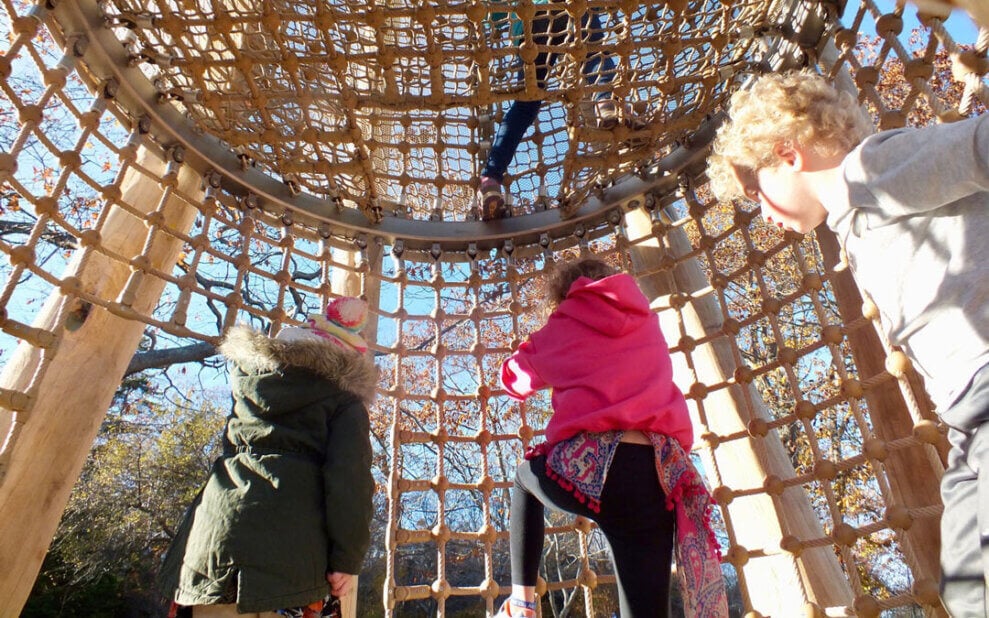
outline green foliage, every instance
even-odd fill
[[[120,615],[123,610],[122,583],[115,575],[104,572],[85,582],[77,582],[71,565],[66,562],[60,550],[53,549],[45,558],[41,574],[36,581],[31,595],[21,613],[21,618],[109,618]]]
[[[27,606],[34,616],[74,616],[155,615],[161,610],[153,578],[181,516],[207,475],[219,447],[218,436],[226,415],[214,403],[205,400],[192,407],[180,407],[157,401],[146,384],[135,383],[120,391],[106,420],[64,514],[51,549]]]

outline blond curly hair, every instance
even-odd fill
[[[553,267],[544,281],[543,291],[547,302],[544,313],[548,314],[555,310],[566,297],[573,283],[581,277],[587,277],[594,280],[599,280],[617,273],[617,270],[602,260],[595,258],[584,258],[576,261],[562,263]]]
[[[756,78],[749,89],[736,92],[730,100],[729,118],[720,128],[713,145],[713,153],[708,160],[708,175],[713,193],[722,200],[740,195],[741,190],[736,179],[736,169],[752,175],[759,169],[777,164],[773,148],[778,143],[798,144],[826,156],[848,153],[873,132],[873,125],[852,94],[838,91],[821,76],[808,70],[769,74]]]

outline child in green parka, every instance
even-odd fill
[[[176,618],[274,612],[307,618],[329,614],[329,594],[339,598],[350,593],[369,544],[374,482],[370,470],[372,456],[367,408],[375,394],[378,372],[359,333],[367,318],[366,302],[345,296],[331,302],[323,314],[310,315],[306,326],[284,328],[273,338],[243,326],[231,329],[218,349],[231,363],[233,406],[222,435],[223,453],[214,463],[207,482],[188,510],[165,557],[159,577],[160,586],[172,602],[170,615]]]

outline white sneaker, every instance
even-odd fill
[[[535,618],[536,612],[532,609],[524,609],[510,604],[511,598],[507,598],[503,603],[499,610],[495,615],[494,618]],[[514,607],[514,611],[518,613],[513,613],[513,606]]]

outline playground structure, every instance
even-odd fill
[[[492,16],[509,5],[480,2],[217,0],[2,1],[6,43],[0,51],[0,250],[6,258],[0,292],[0,616],[18,615],[111,399],[147,332],[162,346],[201,356],[237,321],[275,329],[295,323],[337,294],[364,294],[376,317],[366,334],[384,371],[374,415],[388,435],[389,565],[384,597],[390,616],[411,600],[433,598],[442,616],[449,598],[472,597],[490,615],[511,582],[494,572],[492,555],[508,550],[505,508],[512,467],[546,423],[547,401],[513,404],[497,389],[497,364],[533,327],[540,302],[533,286],[545,266],[567,255],[595,253],[634,273],[662,323],[697,427],[696,453],[718,504],[726,568],[737,578],[746,616],[879,615],[917,606],[929,616],[945,615],[937,596],[939,494],[946,444],[917,375],[876,329],[877,308],[860,296],[830,234],[805,237],[766,229],[752,204],[717,204],[705,190],[704,161],[724,103],[752,74],[807,66],[857,94],[883,130],[917,122],[958,120],[989,103],[989,23],[965,41],[945,27],[947,4],[922,2],[913,47],[905,43],[918,8],[865,0],[688,0],[557,3],[578,22],[588,10],[602,10],[605,37],[592,47],[574,30],[542,93],[532,77],[517,83],[519,61],[531,76],[536,51],[528,32],[517,48]],[[487,223],[475,220],[475,177],[506,106],[515,98],[546,99],[539,121],[509,171],[510,218]],[[581,121],[590,90],[580,75],[584,56],[598,51],[613,55],[618,69],[610,91],[650,120],[646,128],[603,131]],[[582,519],[548,529],[571,539],[579,569],[539,589],[581,588],[586,615],[593,615],[594,591],[615,581],[591,556],[596,534]],[[468,547],[485,556],[485,578],[465,583],[450,558]],[[871,545],[893,546],[883,557],[897,577],[876,582]],[[422,547],[435,557],[424,580],[402,565]],[[536,9],[525,0],[511,4],[524,22]],[[457,515],[464,501],[479,505],[473,519]]]

